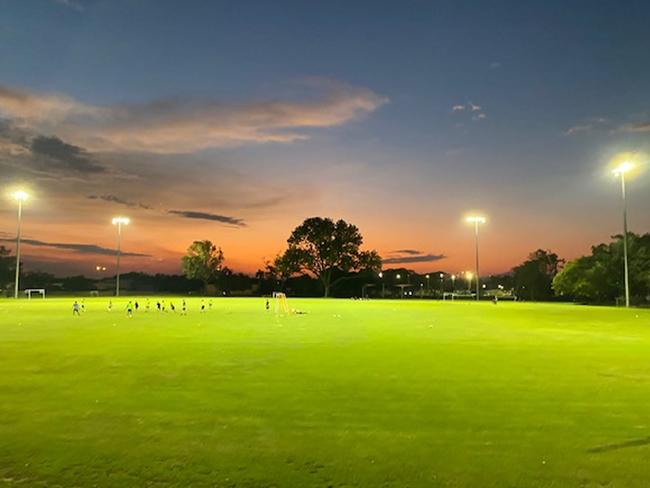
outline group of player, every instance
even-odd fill
[[[151,309],[151,301],[147,297],[143,307],[140,306],[140,302],[136,300],[129,300],[125,308],[126,313],[128,317],[132,317],[134,313],[138,312],[142,308],[148,313]],[[176,313],[177,309],[174,303],[170,300],[168,306],[166,304],[164,299],[156,300],[155,309],[159,312],[169,312]],[[73,316],[80,316],[85,310],[85,303],[83,299],[80,302],[75,300],[72,307]],[[208,300],[206,305],[206,300],[201,300],[200,310],[202,314],[208,310],[212,310],[213,304],[212,300]],[[180,315],[186,315],[188,310],[186,299],[182,299],[180,307]],[[108,312],[113,312],[113,301],[109,300],[107,307]]]

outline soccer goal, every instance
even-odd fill
[[[44,300],[46,295],[46,290],[44,289],[26,289],[25,292],[27,298],[31,300],[33,294],[40,295]]]
[[[273,292],[274,303],[275,301],[274,309],[276,314],[289,314],[290,310],[287,299],[286,294],[281,292]]]

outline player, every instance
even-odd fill
[[[187,308],[185,299],[183,299],[182,302],[182,306],[181,313],[182,315],[186,315],[187,312]]]
[[[80,307],[78,302],[76,301],[74,301],[72,309],[73,309],[73,316],[80,316]]]
[[[111,312],[113,307],[112,300],[109,300],[109,302],[107,308],[108,312]]]
[[[270,303],[268,298],[266,298],[265,308],[267,312],[268,311],[270,310]]]
[[[492,303],[495,305],[499,304],[498,303],[498,298],[495,294],[492,299]]]
[[[175,306],[172,301],[171,303],[170,301],[170,308],[172,312],[175,312]]]
[[[133,314],[133,305],[131,301],[129,301],[126,308],[127,314],[128,317],[131,318]]]
[[[156,302],[156,306],[159,313],[161,310],[161,302],[159,300]]]
[[[146,301],[145,307],[145,311],[148,312],[150,311],[150,301],[148,298]]]
[[[209,302],[208,306],[210,311],[212,310],[212,304],[213,306],[212,300],[209,300]]]
[[[139,304],[137,300],[136,300],[134,304],[135,311],[137,312],[139,308]]]
[[[83,298],[81,301],[81,312],[85,312],[85,302]]]
[[[204,313],[205,311],[205,301],[203,300],[201,300],[201,313]]]

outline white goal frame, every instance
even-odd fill
[[[274,305],[274,310],[276,314],[290,314],[291,311],[288,305],[286,294],[281,292],[273,292],[273,298],[275,302]]]
[[[31,300],[32,298],[32,294],[35,293],[39,294],[42,296],[42,300],[46,298],[46,289],[42,288],[44,289],[25,289],[24,292],[28,299]]]

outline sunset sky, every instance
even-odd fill
[[[0,186],[4,194],[21,185],[33,194],[24,211],[24,261],[27,269],[94,276],[96,264],[113,271],[116,230],[110,222],[114,215],[128,215],[132,221],[124,233],[124,268],[152,272],[179,272],[182,253],[193,240],[210,239],[223,248],[229,268],[252,273],[282,250],[291,229],[310,216],[340,217],[360,227],[367,248],[377,249],[390,267],[456,272],[473,267],[473,234],[462,218],[470,210],[482,211],[488,218],[480,239],[484,272],[506,272],[537,248],[548,248],[569,259],[621,231],[620,185],[607,170],[609,160],[622,151],[650,153],[650,2],[523,1],[319,1],[0,0]],[[650,172],[641,172],[629,185],[631,231],[650,232]],[[16,226],[16,204],[6,197],[0,207],[0,243],[13,248]]]

